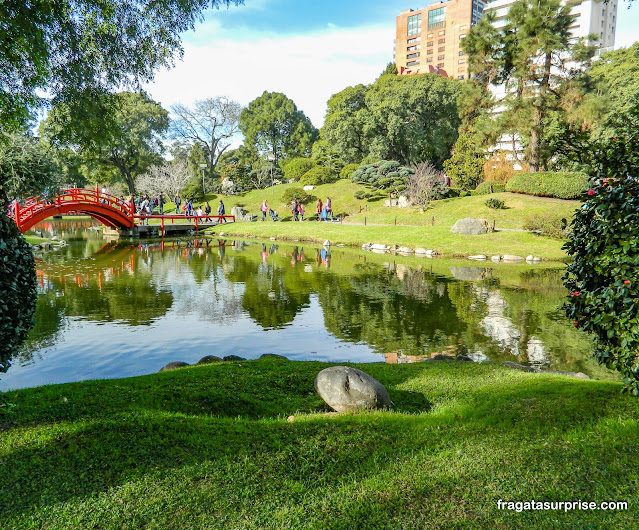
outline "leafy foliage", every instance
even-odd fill
[[[283,169],[284,178],[290,181],[297,181],[308,171],[316,165],[314,161],[306,157],[297,157],[285,162]]]
[[[314,166],[308,171],[303,175],[299,182],[303,185],[314,185],[328,184],[333,182],[338,179],[336,179],[333,173],[329,168],[322,166]]]
[[[476,132],[468,131],[459,136],[454,146],[451,158],[445,161],[443,165],[444,169],[451,180],[451,184],[456,187],[466,190],[475,189],[483,178],[483,168],[485,161],[485,153],[478,143]]]
[[[505,205],[504,201],[496,198],[488,198],[485,203],[488,208],[495,209],[504,209]]]
[[[500,182],[504,184],[508,182],[517,172],[514,167],[514,161],[511,160],[512,152],[499,150],[497,151],[493,151],[489,157],[485,160],[483,171],[485,181],[489,181]]]
[[[636,107],[628,115],[616,118],[615,129],[625,131],[622,137],[603,139],[594,144],[592,175],[597,180],[584,196],[584,204],[576,213],[571,223],[572,233],[564,248],[574,261],[568,266],[565,284],[572,293],[564,307],[567,315],[577,327],[595,336],[595,357],[600,363],[620,372],[624,378],[625,389],[635,396],[639,396],[639,281],[637,275],[639,259],[639,114]]]
[[[137,89],[141,83],[152,80],[156,69],[171,66],[174,59],[182,54],[180,34],[193,28],[208,6],[239,4],[241,0],[98,0],[7,0],[0,3],[0,18],[3,22],[0,43],[0,122],[5,130],[14,131],[24,126],[34,110],[43,103],[42,92],[55,105],[68,104],[72,124],[80,130],[96,122],[95,117],[103,114],[106,109],[102,95],[120,88]]]
[[[500,182],[492,181],[485,181],[478,185],[476,189],[471,193],[474,195],[484,195],[486,194],[504,192],[506,184]]]
[[[197,177],[191,177],[186,184],[182,189],[181,196],[185,199],[190,199],[197,202],[204,200],[204,194],[202,188],[201,179]]]
[[[349,179],[350,179],[353,173],[359,166],[359,164],[347,164],[341,169],[340,174],[340,178]]]
[[[32,319],[36,302],[36,279],[34,259],[28,244],[20,233],[12,220],[3,213],[0,217],[0,372],[6,372],[10,365],[10,359],[26,336],[33,324]]]
[[[307,204],[316,200],[316,197],[312,195],[300,188],[288,188],[282,196],[282,201],[287,204],[290,204],[295,198],[299,202],[303,204]]]
[[[538,231],[543,236],[555,239],[563,239],[567,236],[566,219],[559,214],[552,212],[545,212],[541,214],[532,214],[527,217],[524,222],[523,227],[525,230]]]
[[[264,91],[262,95],[250,102],[248,106],[241,111],[239,128],[245,137],[245,145],[263,155],[272,155],[276,166],[280,159],[292,157],[306,156],[310,154],[312,146],[317,139],[318,133],[308,117],[298,109],[293,101],[281,93]]]
[[[414,171],[402,165],[396,161],[382,160],[376,163],[360,166],[351,176],[351,182],[364,184],[373,189],[382,190],[388,190],[397,194],[406,189],[408,182],[408,178]]]
[[[537,173],[517,173],[506,185],[505,190],[511,192],[522,193],[530,195],[553,197],[563,199],[576,199],[581,197],[584,191],[588,189],[589,185],[589,178],[583,174],[563,172],[539,172]]]

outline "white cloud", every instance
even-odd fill
[[[393,49],[394,25],[347,29],[329,28],[314,34],[284,36],[244,31],[230,32],[222,29],[217,22],[210,21],[198,28],[197,44],[185,44],[184,59],[171,70],[158,72],[154,83],[146,87],[150,94],[166,108],[176,103],[192,104],[195,100],[219,96],[228,96],[245,105],[266,91],[284,92],[310,119],[317,128],[323,124],[327,101],[331,95],[355,84],[372,82],[392,58]]]

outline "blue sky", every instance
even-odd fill
[[[246,0],[244,6],[207,10],[204,22],[197,25],[194,31],[183,33],[184,57],[172,70],[159,72],[154,83],[147,87],[150,94],[166,108],[176,103],[192,104],[195,100],[219,96],[227,96],[245,105],[266,90],[286,93],[310,118],[316,127],[323,124],[327,101],[331,95],[347,87],[360,83],[371,83],[393,58],[393,43],[395,35],[395,17],[404,9],[419,9],[433,2],[412,2],[403,0]],[[618,6],[616,46],[626,46],[639,39],[639,0],[628,11],[626,0]]]

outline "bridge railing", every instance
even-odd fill
[[[194,215],[166,214],[161,215],[147,214],[135,214],[135,218],[143,222],[150,219],[160,219],[160,225],[163,232],[164,230],[165,220],[170,220],[173,225],[175,220],[185,220],[188,222],[193,222],[197,231],[199,223],[209,223],[213,220],[217,220],[218,223],[225,222],[235,222],[235,215],[204,215],[200,216]]]

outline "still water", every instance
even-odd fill
[[[590,339],[570,326],[559,309],[566,294],[561,282],[563,266],[486,264],[471,267],[468,262],[374,254],[353,249],[334,248],[330,251],[315,246],[273,242],[202,239],[138,242],[106,242],[90,222],[45,222],[36,230],[66,240],[69,245],[37,257],[39,293],[35,327],[7,373],[0,378],[0,390],[100,378],[127,377],[155,372],[168,362],[181,360],[193,364],[205,355],[237,355],[250,359],[273,352],[298,360],[412,363],[440,354],[466,355],[474,360],[512,361],[545,369],[581,371],[600,379],[613,377],[592,361]]]

